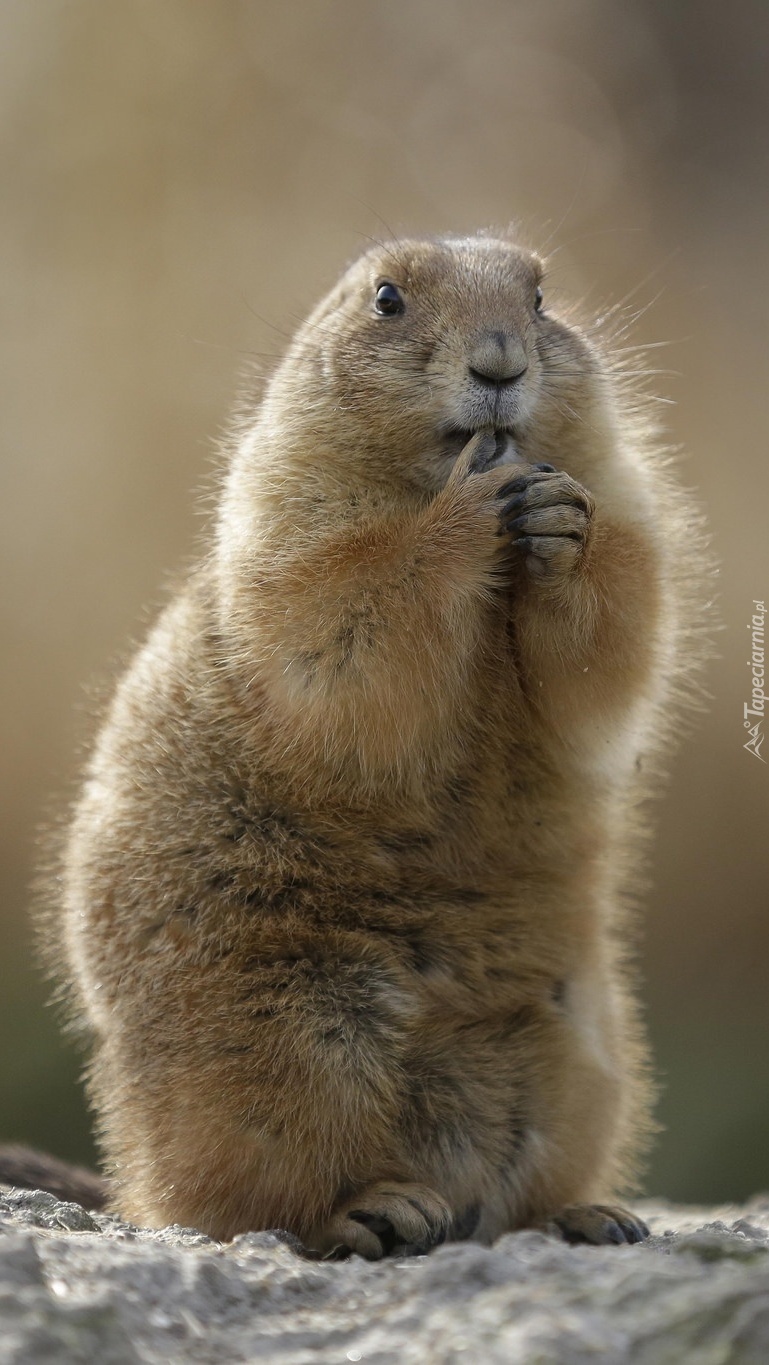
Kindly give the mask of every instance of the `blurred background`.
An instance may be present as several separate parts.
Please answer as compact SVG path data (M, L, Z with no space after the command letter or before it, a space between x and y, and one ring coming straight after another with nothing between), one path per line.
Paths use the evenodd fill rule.
M591 309L630 296L638 343L672 342L648 354L672 438L686 449L685 475L707 509L721 563L719 656L710 668L711 707L677 757L659 821L644 936L645 998L663 1092L648 1191L687 1201L734 1199L769 1186L769 767L743 750L742 703L748 698L747 631L753 599L769 599L769 493L766 404L769 8L759 0L707 7L692 0L547 0L293 0L289 4L203 0L0 0L0 285L2 642L2 948L0 952L0 1140L23 1140L73 1158L93 1159L75 1052L61 1040L33 957L27 915L38 825L67 801L90 727L86 686L105 677L162 598L163 582L196 552L214 448L248 364L267 372L298 321L371 235L470 230L517 221L527 242L553 251L547 298L581 295Z

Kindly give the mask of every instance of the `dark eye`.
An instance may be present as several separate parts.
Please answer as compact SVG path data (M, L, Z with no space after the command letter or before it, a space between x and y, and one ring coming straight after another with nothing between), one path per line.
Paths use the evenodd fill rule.
M381 315L390 316L403 313L405 308L403 299L398 289L390 283L383 283L377 290L375 302L376 311Z
M543 304L543 292L541 287L537 286L535 292L534 307L536 312L540 312Z

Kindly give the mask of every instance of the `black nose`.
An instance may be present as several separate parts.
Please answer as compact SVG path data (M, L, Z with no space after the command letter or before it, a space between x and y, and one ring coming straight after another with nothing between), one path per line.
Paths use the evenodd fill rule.
M468 366L470 375L477 381L487 386L500 387L512 385L526 373L528 366L525 365L511 373L507 368L501 372L499 370L490 368L482 370L475 366Z
M500 387L513 384L524 375L528 367L527 361L521 342L503 332L497 331L486 333L479 337L471 351L468 363L468 370L473 379L486 386Z

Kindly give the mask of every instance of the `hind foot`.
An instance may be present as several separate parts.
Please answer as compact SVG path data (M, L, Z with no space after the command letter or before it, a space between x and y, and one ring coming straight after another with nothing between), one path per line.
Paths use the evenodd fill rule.
M312 1240L313 1246L330 1258L341 1259L353 1252L369 1260L377 1260L390 1255L410 1256L423 1254L444 1241L452 1223L451 1213L445 1201L431 1189L419 1184L405 1184L383 1181L368 1186L344 1204Z
M548 1223L547 1230L555 1232L570 1244L587 1243L596 1245L639 1243L650 1236L649 1228L641 1219L619 1206L589 1205L572 1205L562 1209Z

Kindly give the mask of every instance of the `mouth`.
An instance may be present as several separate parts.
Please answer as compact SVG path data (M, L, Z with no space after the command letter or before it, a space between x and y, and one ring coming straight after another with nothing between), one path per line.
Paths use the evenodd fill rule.
M498 427L482 425L468 430L451 426L444 431L442 443L445 454L455 459L470 439L479 431L487 431L495 437L494 451L484 468L489 469L505 464L526 463L519 450L515 430L510 427Z

